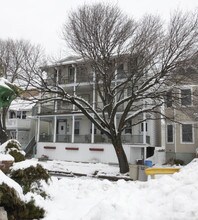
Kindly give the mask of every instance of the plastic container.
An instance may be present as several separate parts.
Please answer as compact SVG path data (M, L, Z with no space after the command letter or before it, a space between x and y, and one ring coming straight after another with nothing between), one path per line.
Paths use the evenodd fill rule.
M152 167L152 161L150 160L145 160L144 165L150 167Z

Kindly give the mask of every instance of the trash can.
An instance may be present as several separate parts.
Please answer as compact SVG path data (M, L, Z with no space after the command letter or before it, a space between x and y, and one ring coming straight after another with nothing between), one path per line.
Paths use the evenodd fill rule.
M130 178L134 180L134 181L138 179L138 165L130 164L129 167L129 172Z
M145 172L145 168L146 169L149 167L144 165L139 165L138 168L138 180L141 181L147 181L147 176Z

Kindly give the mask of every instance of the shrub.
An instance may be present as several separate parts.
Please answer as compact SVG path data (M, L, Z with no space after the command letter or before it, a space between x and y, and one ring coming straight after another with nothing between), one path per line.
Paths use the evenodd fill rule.
M170 158L165 164L169 164L173 166L174 165L185 165L185 162L183 160L174 158Z
M10 140L10 142L9 140L5 148L6 152L7 153L8 153L12 156L14 157L15 161L16 162L20 162L25 160L25 156L24 151L23 152L21 146L18 141L14 140Z
M7 212L8 216L8 220L30 219L34 219L34 218L38 219L39 218L43 218L45 213L44 209L37 206L36 206L34 201L32 200L27 203L26 203L19 198L15 190L4 183L0 184L0 206L3 206Z
M43 180L47 183L50 178L50 177L47 171L39 164L37 164L37 167L33 166L27 167L29 168L15 170L11 171L10 176L11 178L21 185L22 189L23 189L24 193L26 193L30 191L40 191L40 181ZM40 194L43 193L42 191ZM36 186L38 187L35 187Z

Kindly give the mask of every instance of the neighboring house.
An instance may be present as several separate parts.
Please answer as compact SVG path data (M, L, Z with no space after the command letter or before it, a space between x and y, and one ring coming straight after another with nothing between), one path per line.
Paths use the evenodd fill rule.
M32 120L32 109L35 104L30 101L18 99L14 100L13 100L9 108L7 115L6 122L6 126L9 138L12 139L17 139L21 144L23 149L25 149L30 141L31 139L35 137L35 120Z
M178 100L174 101L171 97L171 93L175 90L170 90L168 96L167 102L164 110L166 115L172 120L166 120L164 129L162 129L164 132L164 139L162 142L164 143L166 150L166 154L167 160L171 158L181 159L186 163L190 162L195 156L198 146L198 82L197 73L194 69L189 68L187 72L187 79L183 80L179 89L177 89L178 96Z
M97 129L81 112L76 109L76 107L63 101L59 100L60 101L52 101L47 103L39 104L34 108L34 115L36 123L36 127L37 157L39 158L45 155L52 159L57 159L71 161L97 161L102 162L117 163L117 158L110 140ZM74 57L69 57L55 65L47 66L44 69L47 74L47 83L53 86L54 85L59 84L60 85L69 92L79 95L95 106L96 111L100 111L100 100L93 82L93 76L90 75L91 71L87 71L80 58ZM159 121L155 120L149 120L153 116L149 114L145 114L136 118L136 121L141 120L142 116L149 119L145 122L132 127L129 125L122 134L124 148L129 162L134 164L138 160L145 159L150 153L151 147L161 146L160 130L161 128ZM123 106L117 114L117 121L119 119ZM127 65L123 64L121 68L126 69ZM90 79L92 79L92 83L90 83Z

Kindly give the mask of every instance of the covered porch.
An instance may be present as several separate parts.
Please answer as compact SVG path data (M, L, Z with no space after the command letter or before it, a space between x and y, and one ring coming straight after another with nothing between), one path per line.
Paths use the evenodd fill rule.
M72 115L46 116L42 116L38 118L37 129L37 142L63 143L100 143L102 144L107 143L111 143L110 139L93 125L86 117L81 114ZM150 137L147 133L147 128L143 129L142 123L132 127L130 125L123 131L122 136L122 140L123 144L150 144ZM119 120L119 115L116 119Z

